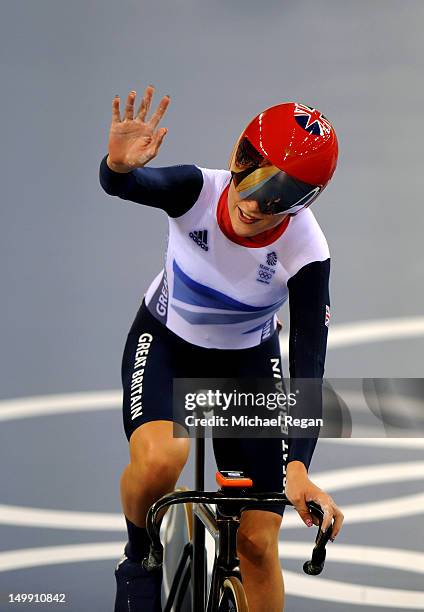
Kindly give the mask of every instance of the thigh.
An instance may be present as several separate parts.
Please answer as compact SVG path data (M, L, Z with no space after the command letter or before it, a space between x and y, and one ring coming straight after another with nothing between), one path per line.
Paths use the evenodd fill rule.
M146 423L159 420L170 421L174 420L172 405L173 379L176 374L176 365L178 361L178 347L172 334L150 314L143 302L127 337L122 359L121 374L123 390L123 416L124 428L128 441L137 428Z
M219 470L241 470L253 480L253 490L263 492L283 492L287 457L287 439L281 435L281 437L265 438L261 437L243 438L213 438L213 446L217 465ZM231 376L243 378L263 378L275 380L277 390L282 390L283 376L281 357L278 335L276 332L269 340L251 349L235 351ZM258 504L251 508L262 509L282 516L285 509L284 505L269 506Z
M285 463L285 453L282 440L278 438L246 438L242 439L236 438L213 438L213 445L218 470L240 470L253 480L252 492L276 492L280 493L284 491ZM258 503L249 507L253 509L261 509L284 516L285 504L271 505Z

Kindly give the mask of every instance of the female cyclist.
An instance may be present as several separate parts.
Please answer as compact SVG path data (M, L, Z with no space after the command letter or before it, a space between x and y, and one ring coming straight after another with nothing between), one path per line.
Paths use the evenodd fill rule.
M157 154L168 130L158 126L170 102L169 96L165 96L148 119L154 88L148 85L135 113L136 91L129 92L122 117L118 95L113 100L108 153L101 162L100 179L103 189L111 195L166 211L169 221L169 235L164 268L150 284L127 337L122 363L124 429L129 443L130 460L121 477L121 499L128 530L128 544L115 572L117 583L115 611L160 612L161 572L149 572L140 564L150 545L145 526L146 511L155 500L173 489L189 455L189 437L173 437L172 384L173 377L282 377L277 311L289 298L290 318L290 377L323 378L329 315L329 275L330 261L327 242L309 206L330 181L337 162L337 139L331 123L317 110L299 103L279 104L263 112L251 121L234 146L229 171L208 169L193 165L152 168L146 166ZM331 497L309 479L308 470L317 438L292 438L287 446L280 438L227 439L212 439L218 469L241 469L251 477L257 491L284 491L307 526L315 522L305 503L314 499L324 510L324 530L334 521L333 537L340 531L344 516ZM284 607L284 586L278 552L278 538L284 507L256 507L243 512L236 545L250 612L281 612Z

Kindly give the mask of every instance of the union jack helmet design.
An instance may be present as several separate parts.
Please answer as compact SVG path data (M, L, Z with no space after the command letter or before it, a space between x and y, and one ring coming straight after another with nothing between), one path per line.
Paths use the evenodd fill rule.
M338 141L333 127L326 117L317 109L297 102L289 102L270 107L255 117L244 130L237 141L232 153L229 166L236 189L239 193L241 199L256 199L262 212L272 214L284 213L295 214L312 203L330 181L337 165L338 151Z
M331 133L332 126L322 113L314 108L304 105L295 102L294 115L297 122L301 127L310 133L322 136Z

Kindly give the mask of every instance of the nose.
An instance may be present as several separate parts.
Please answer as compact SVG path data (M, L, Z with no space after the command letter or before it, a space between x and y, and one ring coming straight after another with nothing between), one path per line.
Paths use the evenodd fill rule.
M262 214L257 201L253 200L244 200L245 204L245 209L248 214L258 214L256 213Z

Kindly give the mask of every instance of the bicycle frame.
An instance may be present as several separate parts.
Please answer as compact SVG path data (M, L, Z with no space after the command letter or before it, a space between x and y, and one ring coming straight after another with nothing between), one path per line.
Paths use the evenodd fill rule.
M204 438L196 438L196 490L169 493L158 500L149 509L146 520L146 529L152 541L149 556L145 561L145 568L154 569L161 565L163 560L163 548L160 538L157 517L160 511L174 504L193 502L193 534L192 551L187 546L183 549L177 572L179 576L176 580L184 580L183 571L186 560L192 552L191 575L192 583L192 610L198 612L214 612L218 609L219 587L225 577L235 575L241 580L238 557L236 551L236 539L242 511L253 504L278 504L293 505L283 493L264 492L249 493L247 489L237 490L231 489L229 493L222 491L208 492L204 491ZM325 546L331 534L331 526L324 535L319 528L311 560L306 562L303 567L305 573L316 575L322 571L325 559ZM205 566L205 528L211 534L216 543L216 552L208 601L206 601ZM310 509L319 519L321 527L323 515L321 508L312 502L307 502ZM216 512L210 507L211 503L216 505ZM175 597L175 590L168 598Z

